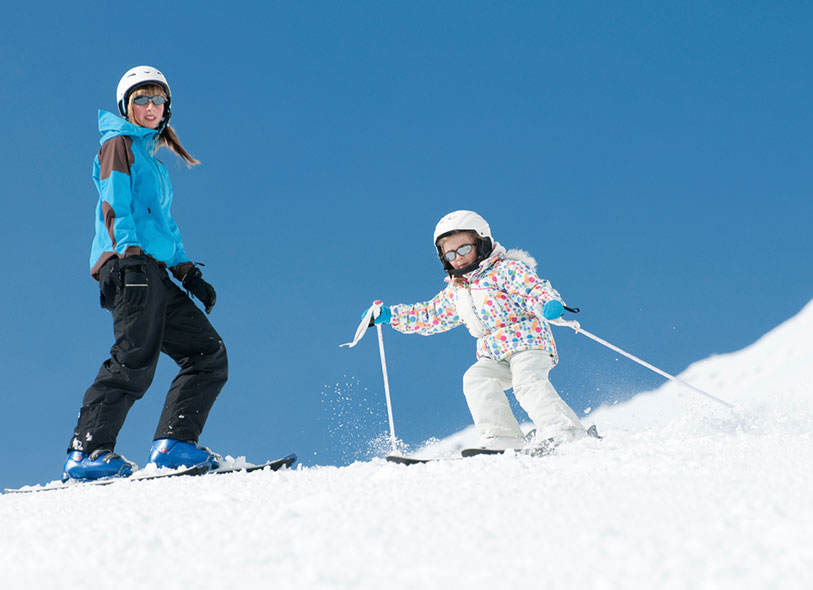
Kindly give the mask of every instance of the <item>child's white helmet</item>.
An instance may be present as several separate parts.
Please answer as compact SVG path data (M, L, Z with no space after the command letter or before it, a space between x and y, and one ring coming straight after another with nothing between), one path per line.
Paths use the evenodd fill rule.
M437 224L434 233L434 242L436 246L439 239L451 234L463 231L473 231L477 233L479 237L484 238L492 239L490 228L486 220L474 211L464 210L458 210L445 215Z
M127 116L127 106L130 94L138 87L148 84L155 84L161 86L164 90L167 96L167 100L165 104L164 117L162 123L162 127L168 123L170 116L171 93L169 85L165 77L158 69L151 66L143 65L134 67L127 71L122 77L118 84L116 94L116 98L119 111L122 116Z
M490 256L493 250L493 240L490 228L485 219L474 211L464 210L457 210L446 215L437 223L434 233L434 242L437 252L446 271L450 276L459 276L470 272L478 267L480 262ZM470 231L476 233L477 257L475 262L467 267L456 269L447 261L443 257L443 252L438 242L442 238L456 233Z

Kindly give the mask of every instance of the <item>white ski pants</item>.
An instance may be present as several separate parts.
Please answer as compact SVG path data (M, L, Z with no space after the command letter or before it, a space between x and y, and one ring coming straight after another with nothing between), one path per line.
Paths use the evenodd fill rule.
M575 413L561 398L548 379L548 375L553 366L553 362L548 352L539 349L515 353L500 361L489 358L481 358L465 372L463 379L463 390L476 427L482 439L494 437L522 437L523 433L511 409L505 391L511 388L518 402L527 413L537 429L537 438L557 438L577 436L585 430Z

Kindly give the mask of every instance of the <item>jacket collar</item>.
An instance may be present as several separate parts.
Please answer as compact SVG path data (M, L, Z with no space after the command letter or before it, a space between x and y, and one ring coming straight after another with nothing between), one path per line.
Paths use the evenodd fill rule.
M154 139L157 134L155 130L133 124L109 111L99 110L98 115L98 124L99 130L102 136L99 142L102 144L114 137L123 135L147 139L149 140Z

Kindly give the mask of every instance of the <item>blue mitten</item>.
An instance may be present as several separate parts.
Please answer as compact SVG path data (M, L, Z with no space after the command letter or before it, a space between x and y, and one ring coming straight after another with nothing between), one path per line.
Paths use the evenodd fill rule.
M555 300L550 300L544 304L542 311L544 319L549 321L558 319L563 315L565 310L563 305L561 301Z
M379 309L380 311L379 315L375 317L371 315L370 320L369 326L384 324L389 323L391 319L392 315L389 306L381 305ZM366 309L361 316L363 318L368 313L370 308Z

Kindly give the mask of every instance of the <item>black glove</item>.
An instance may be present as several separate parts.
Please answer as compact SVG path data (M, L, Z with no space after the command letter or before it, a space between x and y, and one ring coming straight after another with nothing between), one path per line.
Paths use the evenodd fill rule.
M206 313L209 314L216 303L216 293L214 288L202 278L202 272L197 266L193 266L183 279L182 283L185 289L192 295L198 298L204 306Z
M124 259L121 270L123 277L122 283L123 287L123 294L126 304L131 307L138 309L142 308L146 305L148 294L148 282L142 257L132 257Z

